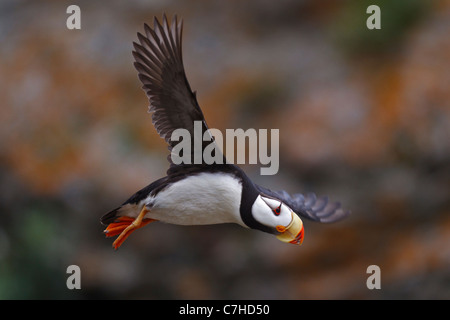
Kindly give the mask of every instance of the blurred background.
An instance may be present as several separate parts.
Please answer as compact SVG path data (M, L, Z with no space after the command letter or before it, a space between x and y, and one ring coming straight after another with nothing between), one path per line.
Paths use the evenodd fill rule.
M382 1L315 1L311 0L189 1L136 0L128 1L33 1L0 0L0 299L450 299L450 2L410 0ZM133 234L117 252L112 249L112 239L105 239L98 219L145 185L165 175L167 147L154 130L147 112L148 102L133 67L132 44L145 22L152 23L153 16L161 17L164 11L171 17L175 12L184 19L183 52L187 76L211 128L280 128L280 172L274 176L259 176L260 165L243 166L254 182L273 189L284 189L291 193L313 191L339 201L354 213L347 220L329 226L305 222L306 236L302 247L283 244L272 236L233 225L185 227L155 223ZM81 8L81 30L66 29L66 8L73 3ZM381 30L366 29L367 7L373 3L381 7ZM377 264L381 270L381 290L368 290L366 267ZM78 265L81 270L81 290L67 290L67 266Z

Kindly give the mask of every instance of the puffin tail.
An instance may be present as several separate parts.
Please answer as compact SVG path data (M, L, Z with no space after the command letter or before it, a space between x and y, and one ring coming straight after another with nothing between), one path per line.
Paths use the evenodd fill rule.
M120 217L120 216L118 213L118 212L121 207L119 207L105 214L101 217L100 221L103 225L107 226L111 223L113 223L116 219Z

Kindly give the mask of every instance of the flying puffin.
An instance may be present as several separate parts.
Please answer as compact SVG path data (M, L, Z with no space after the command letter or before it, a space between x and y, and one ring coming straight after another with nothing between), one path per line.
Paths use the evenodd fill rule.
M240 167L225 161L220 164L174 164L169 153L168 158L170 165L166 176L155 181L134 194L120 206L102 216L101 223L107 227L104 231L107 237L118 236L112 244L117 250L132 232L154 221L178 225L201 225L227 223L235 223L246 228L255 229L274 235L283 242L300 245L303 241L304 233L302 218L324 223L339 221L350 213L342 208L339 202L329 202L327 197L316 197L315 193L289 195L286 191L272 191L253 183ZM149 111L152 115L152 121L159 135L167 142L169 151L179 142L172 139L172 133L175 129L184 128L193 134L194 121L201 121L203 132L210 132L196 98L196 93L192 91L185 74L182 57L182 20L178 21L176 14L169 25L168 18L164 14L161 24L155 16L153 29L144 23L145 34L137 33L139 43L133 42L134 48L133 55L135 60L134 65L150 103ZM192 158L195 148L192 148Z

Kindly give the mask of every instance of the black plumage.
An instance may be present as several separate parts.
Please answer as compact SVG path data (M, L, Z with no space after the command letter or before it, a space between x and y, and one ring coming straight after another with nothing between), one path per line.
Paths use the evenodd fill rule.
M194 134L194 121L202 121L202 137L207 128L206 121L196 99L196 93L192 91L185 74L183 63L181 42L183 23L175 16L170 26L164 14L162 24L155 18L153 29L144 23L145 36L138 32L139 43L133 42L134 48L133 55L135 59L134 65L138 72L138 76L142 83L150 103L149 110L152 114L153 124L158 133L167 142L170 152L178 141L172 141L171 137L174 130L180 128L187 129L193 138ZM194 163L194 148L194 144L191 140L191 163ZM211 142L202 141L204 147Z

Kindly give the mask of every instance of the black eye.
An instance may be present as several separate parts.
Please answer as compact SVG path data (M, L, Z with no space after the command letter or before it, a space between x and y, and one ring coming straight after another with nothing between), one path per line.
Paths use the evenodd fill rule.
M280 213L281 203L280 206L275 209L273 209L274 214L278 216Z

